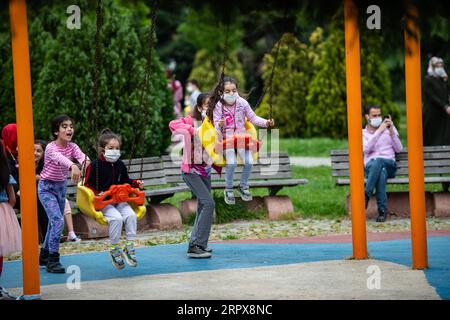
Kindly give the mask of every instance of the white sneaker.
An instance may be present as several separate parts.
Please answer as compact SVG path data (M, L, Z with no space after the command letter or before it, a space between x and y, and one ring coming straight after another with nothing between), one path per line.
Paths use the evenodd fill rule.
M81 242L81 238L80 238L77 236L73 237L75 238L69 238L68 236L66 242L77 242L75 243Z
M232 189L230 190L226 189L224 192L224 199L225 203L230 205L234 205L235 203L234 191Z

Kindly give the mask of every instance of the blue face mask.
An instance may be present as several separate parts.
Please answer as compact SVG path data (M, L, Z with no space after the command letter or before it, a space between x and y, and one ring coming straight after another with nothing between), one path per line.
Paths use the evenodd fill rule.
M226 103L230 105L234 104L238 98L239 97L237 93L233 93L235 94L224 94L224 97L223 97Z
M377 118L373 118L369 120L370 125L375 128L381 127L380 126L382 122L382 118L380 117L375 117Z

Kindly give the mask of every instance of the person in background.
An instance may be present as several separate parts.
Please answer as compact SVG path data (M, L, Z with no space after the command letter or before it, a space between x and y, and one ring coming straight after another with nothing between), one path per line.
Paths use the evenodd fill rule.
M14 208L16 209L20 209L20 194L18 194L19 188L19 175L18 152L17 131L17 127L15 123L11 123L6 125L2 130L2 141L8 162L10 168L10 172L12 176L16 182L13 187L16 194L16 200Z
M190 110L193 110L197 103L197 99L201 92L199 88L199 84L197 80L193 79L189 79L187 83L186 90L189 95L189 104Z
M168 69L166 69L166 73L169 83L168 81L168 86L171 91L172 91L174 107L174 115L176 119L178 119L182 118L182 106L181 102L183 99L183 87L180 81L176 80L174 75L172 71Z
M423 90L424 94L423 103L423 146L429 146L450 145L450 130L449 126L450 115L449 94L447 80L448 82L448 77L444 67L443 59L436 57L432 57L429 62L428 73L424 80L424 86Z
M13 253L20 252L21 250L21 230L15 213L13 207L16 200L13 186L16 182L10 173L9 163L2 144L0 144L0 278L1 278L3 266L3 258ZM15 298L9 294L7 290L0 286L0 300L12 300Z
M381 108L376 105L369 105L365 107L365 117L368 124L363 130L363 143L364 165L365 176L367 180L365 186L365 207L367 209L370 198L375 188L379 215L376 222L383 222L386 220L388 211L387 204L386 184L388 178L394 178L397 170L395 155L403 149L398 132L393 123L390 116L383 120L381 114Z

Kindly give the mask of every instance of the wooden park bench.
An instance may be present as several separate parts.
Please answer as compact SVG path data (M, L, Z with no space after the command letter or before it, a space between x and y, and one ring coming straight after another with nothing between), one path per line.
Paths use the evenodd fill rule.
M181 157L173 159L169 156L163 156L162 158L158 157L145 158L143 163L142 178L146 187L145 192L147 200L147 214L138 223L138 230L144 230L149 228L166 229L179 228L183 225L180 213L177 207L170 204L161 202L179 192L189 192L190 190L182 179L180 168ZM269 196L263 197L254 197L253 201L249 203L248 208L265 208L269 214L269 218L276 219L282 215L293 211L292 201L286 196L277 196L278 191L285 187L291 187L307 183L307 179L293 179L288 154L283 152L278 158L271 158L265 157L259 160L254 166L249 184L251 188L269 188ZM83 238L101 238L109 236L107 226L101 225L91 218L82 214L75 214L73 218L75 231ZM181 215L187 215L196 211L196 199L191 199L180 202ZM141 159L132 159L132 164L128 173L132 179L139 179L141 170ZM215 173L212 176L212 189L225 189L224 175L226 171L225 167L221 177ZM76 209L76 187L69 179L67 194L68 199L71 203L72 209ZM239 184L242 168L238 167L235 173L235 187ZM128 160L123 161L128 167Z
M424 147L424 178L425 184L442 184L446 190L442 192L426 192L426 201L427 215L439 217L444 216L450 216L450 192L448 192L448 184L450 184L450 146L436 146L432 147ZM332 167L332 176L336 178L336 186L347 186L350 184L349 173L349 161L348 150L333 150L330 152ZM388 192L388 208L390 213L400 216L409 216L409 196L408 192L399 192ZM387 181L388 185L409 185L408 170L408 157L407 150L405 149L396 155L397 170L396 177ZM375 196L372 196L367 211L367 217L374 217L378 216ZM347 195L347 209L350 213L349 195Z
M278 219L284 214L295 211L289 196L277 196L277 194L283 187L293 187L307 183L307 179L296 179L292 178L292 172L289 157L287 153L281 153L270 156L267 155L261 158L253 165L252 172L250 176L249 185L251 189L258 188L267 188L269 195L262 197L253 197L253 201L247 203L248 210L257 210L262 209L267 211L269 219ZM180 172L181 157L173 156L163 156L164 169L167 182L176 187L186 187ZM225 181L226 169L227 168L223 167L221 177L212 169L212 189L225 189L226 185ZM188 216L196 211L196 199L189 199L180 202L180 211L183 216ZM238 187L242 172L244 166L238 166L235 171L234 178L234 187ZM235 205L240 205L237 201Z

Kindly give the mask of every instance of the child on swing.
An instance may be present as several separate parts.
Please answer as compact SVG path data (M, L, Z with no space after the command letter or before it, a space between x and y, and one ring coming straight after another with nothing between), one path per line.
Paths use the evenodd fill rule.
M216 104L212 112L216 130L220 133L223 139L227 139L232 137L236 134L242 134L246 133L245 125L246 117L254 126L266 128L274 125L274 119L267 120L257 116L252 109L247 101L238 95L238 84L236 80L230 77L225 77L223 81L223 88L221 88L222 95L220 101ZM252 201L252 195L249 190L248 181L252 168L253 158L250 150L245 150L243 147L236 150L232 149L224 149L226 164L226 188L224 192L224 199L227 204L235 204L233 185L234 172L237 166L236 152L244 162L244 166L238 190L239 194L243 201ZM207 113L211 117L211 110Z
M128 175L127 169L124 163L120 159L120 153L121 139L109 129L104 129L101 133L97 145L99 156L87 169L85 186L91 188L94 192L97 195L109 190L112 185L130 184L133 187L143 189L144 185L141 180L131 180ZM137 218L135 213L131 206L126 202L108 205L101 210L108 223L110 240L111 244L110 254L113 266L118 269L123 269L125 266L123 258L129 266L134 267L138 266L133 242L136 238L137 226ZM127 242L123 250L119 246L123 224L125 224Z

